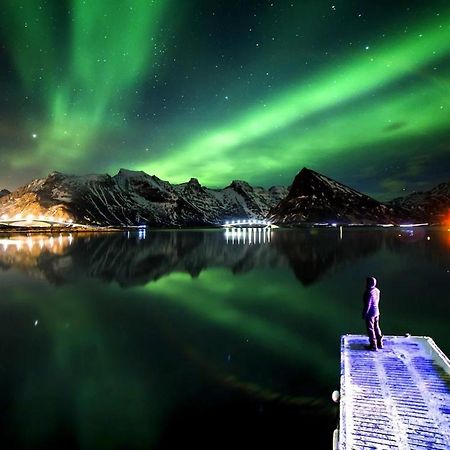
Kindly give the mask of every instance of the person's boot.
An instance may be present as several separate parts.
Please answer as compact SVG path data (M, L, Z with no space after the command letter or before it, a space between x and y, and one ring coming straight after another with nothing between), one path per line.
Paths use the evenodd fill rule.
M379 349L383 349L384 345L383 347L383 335L378 339L377 340L377 346Z
M377 345L374 344L370 344L366 346L366 349L369 350L373 351L377 351Z

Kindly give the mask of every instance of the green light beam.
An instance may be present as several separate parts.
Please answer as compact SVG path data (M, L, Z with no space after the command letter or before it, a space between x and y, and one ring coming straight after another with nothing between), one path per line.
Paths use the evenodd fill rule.
M49 164L61 168L67 167L86 155L94 137L102 133L105 129L125 127L124 119L131 102L130 92L150 71L162 48L158 36L161 31L161 21L171 2L166 0L97 0L93 1L73 0L69 25L69 42L68 63L57 58L55 42L57 38L49 18L55 13L48 4L44 6L37 0L19 2L9 1L6 6L7 13L5 22L11 21L6 38L10 41L18 74L33 98L44 102L46 119L39 121L50 124L38 131L39 141L32 155L17 162L16 166L26 167L46 158Z
M280 95L266 102L267 106L254 108L226 126L222 126L196 138L167 155L143 164L136 164L135 168L151 172L157 171L157 175L173 182L183 182L191 176L204 176L201 182L218 182L233 175L239 161L232 162L233 157L237 159L243 152L233 155L232 151L263 137L280 131L319 112L323 112L357 99L382 88L448 55L450 48L450 25L450 13L427 21L404 37L398 38L396 42L385 44L361 57L352 59L340 67L323 73L316 78L286 90Z

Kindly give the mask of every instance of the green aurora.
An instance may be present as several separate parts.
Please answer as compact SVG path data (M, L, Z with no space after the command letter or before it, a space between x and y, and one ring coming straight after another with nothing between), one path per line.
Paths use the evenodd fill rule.
M358 8L342 2L332 6L325 2L309 4L250 2L244 6L235 2L206 2L198 0L182 5L173 1L96 1L78 0L44 3L39 0L7 0L0 18L1 30L6 43L3 66L10 68L1 80L8 97L1 110L0 137L1 178L6 188L55 170L75 173L98 172L115 173L121 167L145 171L177 184L195 176L209 187L220 187L237 178L261 185L289 184L300 167L309 166L368 193L384 198L405 190L431 187L449 177L444 163L449 155L450 8L444 2L392 7L392 17L365 4Z

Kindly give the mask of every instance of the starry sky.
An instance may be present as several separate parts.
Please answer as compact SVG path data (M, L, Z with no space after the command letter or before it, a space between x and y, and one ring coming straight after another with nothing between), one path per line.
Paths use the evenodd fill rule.
M238 178L259 186L288 185L304 165L381 200L431 188L450 179L450 3L446 0L335 0L265 0L3 0L0 16L0 188L12 189L55 170L74 174L97 173L115 174L122 167L146 172L177 184L195 177L207 187L223 187Z

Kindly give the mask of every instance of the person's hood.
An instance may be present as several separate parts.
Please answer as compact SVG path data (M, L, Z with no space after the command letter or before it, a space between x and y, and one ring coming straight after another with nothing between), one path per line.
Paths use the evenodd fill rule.
M377 281L375 277L367 277L366 281L368 290L369 289L374 288L376 285Z

